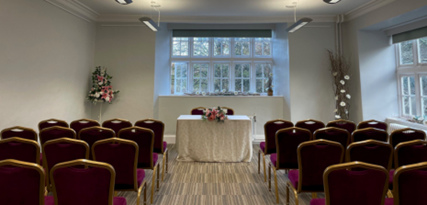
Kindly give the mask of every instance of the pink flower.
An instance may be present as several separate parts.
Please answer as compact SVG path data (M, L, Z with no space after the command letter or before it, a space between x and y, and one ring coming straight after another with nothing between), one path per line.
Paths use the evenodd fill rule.
M107 93L103 93L101 98L104 99L106 99L108 95Z
M220 119L222 121L225 119L224 116L221 116Z
M94 91L94 88L91 88L91 91Z
M210 121L216 120L215 119L215 115L211 115L208 119Z
M103 81L104 79L104 77L103 76L99 76L98 74L97 79L98 77L98 81Z

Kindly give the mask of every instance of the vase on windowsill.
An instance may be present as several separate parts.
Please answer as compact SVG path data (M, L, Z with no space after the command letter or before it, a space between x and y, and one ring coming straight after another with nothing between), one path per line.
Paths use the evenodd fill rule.
M273 89L271 88L269 88L267 92L268 92L268 96L273 96Z

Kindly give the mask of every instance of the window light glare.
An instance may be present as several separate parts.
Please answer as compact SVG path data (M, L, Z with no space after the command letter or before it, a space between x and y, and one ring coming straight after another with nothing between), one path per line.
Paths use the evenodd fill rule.
M132 0L116 0L116 2L122 5L127 5L132 3Z
M324 0L325 3L331 4L335 4L341 1L342 0Z

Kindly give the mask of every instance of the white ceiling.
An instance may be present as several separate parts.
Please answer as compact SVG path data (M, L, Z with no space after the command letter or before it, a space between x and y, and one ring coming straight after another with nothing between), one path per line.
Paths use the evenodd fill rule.
M157 16L157 14L150 6L152 1L156 1L156 4L160 4L161 16L170 19L175 17L180 18L193 18L197 17L208 18L229 18L257 17L261 18L284 17L292 19L293 10L285 7L296 1L298 1L297 16L332 16L346 13L363 5L374 0L343 0L339 3L334 5L330 5L323 2L323 0L134 0L132 4L124 6L120 5L113 0L77 0L89 7L101 15L118 15L122 16L127 15L153 15Z

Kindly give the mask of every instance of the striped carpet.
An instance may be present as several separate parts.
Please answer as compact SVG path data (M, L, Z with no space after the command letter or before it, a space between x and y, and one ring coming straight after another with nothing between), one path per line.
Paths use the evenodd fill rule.
M177 157L177 151L172 145L168 145L169 149L169 173L165 175L164 181L160 183L160 190L154 194L154 199L153 204L160 205L216 205L220 204L229 205L244 205L248 204L266 205L275 204L273 171L272 174L272 191L268 192L268 185L264 180L261 167L261 174L257 174L258 152L259 144L254 144L254 151L251 163L209 163L187 162L178 162L174 159ZM278 171L278 177L280 204L285 204L286 196L286 192L285 185L287 181L287 177L284 171ZM136 205L136 192L119 192L118 196L126 197L128 205ZM308 205L312 195L304 193L299 195L299 205ZM146 180L148 184L147 197L148 205L150 200L152 170L148 170ZM291 204L295 204L293 195L290 196ZM323 198L323 193L318 195Z

